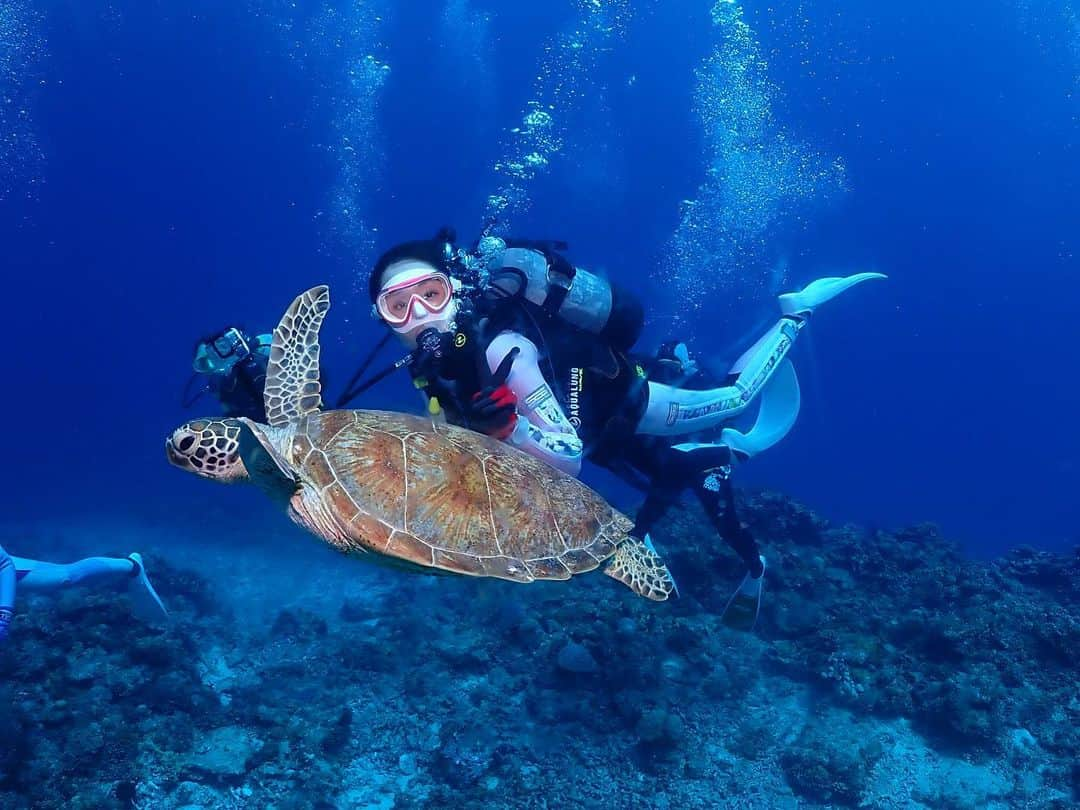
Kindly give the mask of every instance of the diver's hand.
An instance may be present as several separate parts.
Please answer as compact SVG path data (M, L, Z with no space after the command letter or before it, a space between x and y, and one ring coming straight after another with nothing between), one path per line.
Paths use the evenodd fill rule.
M12 611L8 609L0 609L0 642L5 641L9 633L10 626L14 615Z
M466 416L470 428L501 440L505 439L512 434L517 424L518 418L516 408L518 400L517 396L506 383L513 363L521 349L514 348L504 356L497 369L488 379L486 386L476 393L469 405Z

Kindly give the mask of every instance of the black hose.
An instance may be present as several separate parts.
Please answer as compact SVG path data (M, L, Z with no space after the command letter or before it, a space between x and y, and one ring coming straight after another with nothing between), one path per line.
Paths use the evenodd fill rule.
M193 394L191 393L192 385L203 375L196 373L189 378L182 392L181 404L182 408L187 409L191 408L195 403L212 389L208 383Z
M345 392L340 396L335 404L335 408L340 408L349 402L370 386L365 387L354 393L353 389L373 362L380 351L393 336L391 332L387 332L373 348L347 383ZM381 379L386 375L384 374L377 379Z

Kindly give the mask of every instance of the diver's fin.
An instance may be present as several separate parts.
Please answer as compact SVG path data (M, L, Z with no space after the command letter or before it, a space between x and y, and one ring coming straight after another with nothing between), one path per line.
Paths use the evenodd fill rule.
M639 595L655 601L664 601L676 590L674 581L670 573L656 553L643 542L632 537L627 537L617 548L604 573L621 582Z
M782 313L789 316L808 316L819 306L858 284L871 279L887 279L886 274L867 272L844 277L829 277L815 280L800 291L779 295L779 302Z
M721 620L725 625L733 629L748 632L753 630L759 614L764 582L764 575L765 557L759 556L763 566L762 575L755 579L748 572L744 577L738 588L729 600L722 615Z
M323 285L308 290L293 301L274 331L265 384L264 401L269 425L282 426L320 409L321 401L319 329L330 306L329 288Z
M737 459L745 460L773 446L783 439L795 424L800 408L801 398L798 380L793 364L786 358L776 369L772 378L762 392L758 414L752 427L744 433L732 428L724 428L721 433L721 442L731 448Z
M141 554L136 552L128 555L127 559L131 561L134 566L130 588L134 602L136 614L142 619L152 623L159 622L168 617L168 612L148 577Z

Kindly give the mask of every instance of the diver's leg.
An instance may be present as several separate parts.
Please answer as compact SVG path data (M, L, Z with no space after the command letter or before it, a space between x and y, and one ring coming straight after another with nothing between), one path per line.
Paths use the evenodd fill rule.
M19 574L12 557L0 545L0 642L4 641L8 635L14 616L14 608L16 593L16 584Z
M642 490L645 495L644 501L637 511L634 529L629 533L641 539L658 524L677 501L685 484L666 474L667 468L666 459L670 451L667 443L651 438L631 435L624 437L604 455L597 460L625 482Z
M863 281L886 277L876 273L862 273L843 278L827 278L816 280L800 291L780 296L779 301L783 317L735 362L729 375L729 384L709 390L693 391L653 382L648 387L649 401L637 428L638 434L676 436L712 429L742 413L765 387L784 360L799 333L817 307Z
M730 374L731 383L722 387L699 391L678 388L650 381L648 391L649 397L645 412L637 427L637 432L650 435L682 435L712 429L742 413L769 381L773 373L786 356L805 322L802 318L784 317L738 359Z
M695 492L718 533L738 555L748 569L739 586L726 605L722 618L725 624L735 629L748 631L753 629L759 614L764 581L765 559L760 553L756 540L751 532L738 518L732 485L730 480L731 470L730 465L702 471Z
M19 583L20 589L36 592L52 591L84 584L99 584L105 582L116 582L132 576L136 573L136 566L133 560L101 557L91 557L69 564L57 564L16 558L16 564L19 570L27 572Z
M702 471L694 487L694 491L717 532L738 555L747 567L747 572L754 578L760 578L764 570L758 546L752 533L740 521L737 514L733 489L730 479L731 467L719 467Z
M14 558L17 570L26 572L19 582L19 588L30 592L48 592L81 585L97 586L108 583L129 581L141 614L148 616L168 613L146 574L141 555L134 553L125 558L94 557L86 558L70 564L58 564L26 559Z
M678 499L679 492L675 489L656 482L649 490L643 503L636 513L634 529L630 533L637 537L644 538L665 516Z
M628 534L640 540L651 553L657 554L650 532L660 523L677 501L686 484L684 480L668 474L670 449L665 442L645 437L629 435L624 437L615 448L608 447L608 452L593 458L632 486L645 492L644 502L637 511L634 526ZM678 587L669 569L668 576L677 596Z

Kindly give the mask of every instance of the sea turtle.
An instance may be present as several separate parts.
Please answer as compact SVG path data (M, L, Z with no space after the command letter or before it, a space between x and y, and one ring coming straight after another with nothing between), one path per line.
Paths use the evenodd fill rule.
M167 460L181 469L221 482L251 480L284 506L293 520L343 552L382 555L382 560L420 569L516 581L561 580L592 570L610 558L605 572L648 599L665 600L674 589L674 581L650 545L628 535L633 522L579 481L510 446L489 437L428 418L398 413L363 410L321 410L318 331L330 305L329 288L319 285L296 298L274 331L264 396L269 425L242 418L203 418L181 425L166 441Z

